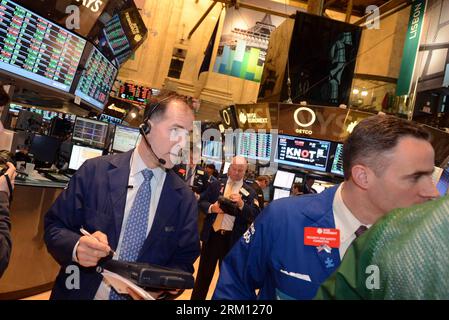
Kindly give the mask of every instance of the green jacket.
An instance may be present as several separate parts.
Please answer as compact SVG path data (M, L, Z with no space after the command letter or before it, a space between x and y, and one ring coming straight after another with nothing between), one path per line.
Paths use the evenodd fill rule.
M372 228L355 241L346 253L340 266L334 274L322 284L315 299L449 299L449 197L442 198L406 209L396 209L377 222Z

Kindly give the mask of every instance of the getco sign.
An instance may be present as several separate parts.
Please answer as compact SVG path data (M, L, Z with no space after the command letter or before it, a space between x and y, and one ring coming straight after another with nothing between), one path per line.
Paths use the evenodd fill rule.
M307 107L299 107L294 113L294 120L297 125L303 128L305 128L309 127L314 124L316 120L316 116L315 112L311 109ZM299 116L301 112L306 112L310 114L311 115L311 119L310 121L305 123L301 121L301 120ZM299 134L303 134L312 135L314 131L310 130L300 129L296 129L295 132Z
M224 110L222 113L222 116L224 121L227 126L230 126L231 125L231 121L230 116L228 110Z

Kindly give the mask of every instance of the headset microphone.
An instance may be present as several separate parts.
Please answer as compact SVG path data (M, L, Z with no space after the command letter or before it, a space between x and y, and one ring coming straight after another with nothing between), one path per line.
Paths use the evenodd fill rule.
M150 127L148 124L144 123L139 126L139 131L143 138L146 144L153 155L158 161L160 165L164 166L166 163L167 162L163 159L158 157L152 148L151 145L147 139L146 134L148 134L150 131Z

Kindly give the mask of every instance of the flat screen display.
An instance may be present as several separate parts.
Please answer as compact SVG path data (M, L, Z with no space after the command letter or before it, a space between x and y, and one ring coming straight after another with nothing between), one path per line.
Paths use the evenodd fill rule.
M262 160L268 161L271 155L272 135L265 133L246 132L238 134L237 151L237 155L245 157L249 159Z
M107 135L108 128L108 124L103 122L89 119L85 118L77 117L75 122L73 131L72 140L96 147L104 148Z
M290 172L278 170L276 173L276 176L273 184L275 188L276 187L290 189L292 185L295 178L295 174Z
M69 163L69 169L76 170L78 170L85 161L89 159L97 157L102 156L103 151L101 150L77 145L73 145L73 147Z
M132 52L132 48L127 36L126 32L123 26L119 15L117 14L112 17L108 22L103 30L104 35L109 46L118 63L121 64L130 56Z
M276 189L275 187L274 192L273 200L275 200L288 197L290 196L290 191L277 188Z
M325 171L329 156L329 152L331 143L327 141L303 138L301 137L288 136L284 135L278 135L277 151L275 161L282 164L319 171Z
M341 176L345 175L344 174L343 169L343 144L339 143L336 149L334 158L331 169L331 173Z
M127 152L135 147L139 137L139 129L125 126L117 125L115 131L113 145L113 150L121 152Z
M124 83L120 88L119 94L120 98L134 102L135 102L143 104L148 104L150 101L150 97L151 99L152 92L151 88L150 88L129 83Z
M92 47L92 51L90 53L82 74L75 90L75 95L80 97L84 101L96 108L96 109L103 110L105 105L106 104L118 70L96 47Z
M42 17L17 4L13 1L3 0L0 4L0 68L11 73L66 92L70 91L86 42L85 40Z
M122 119L118 118L108 115L104 114L101 114L100 118L100 122L101 121L113 124L120 124L122 123Z
M220 141L203 141L203 145L202 156L208 158L221 159L221 151L222 145Z

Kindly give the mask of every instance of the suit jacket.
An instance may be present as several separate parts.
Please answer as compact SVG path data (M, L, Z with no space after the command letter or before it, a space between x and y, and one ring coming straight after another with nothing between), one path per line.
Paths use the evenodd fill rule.
M114 251L117 247L121 230L125 207L132 150L126 153L87 160L72 178L67 188L58 198L48 212L45 218L45 240L49 252L61 266L61 269L52 292L52 299L93 299L103 277L96 272L94 268L85 268L80 266L80 290L70 290L66 288L66 266L77 264L72 261L72 253L75 245L80 237L79 229L83 226L89 232L101 231L107 235L110 246ZM197 227L197 203L193 194L179 177L169 169L164 183L153 224L148 236L143 245L137 261L149 263L179 269L193 273L193 263L199 255L199 243Z
M260 209L263 210L264 208L264 203L265 199L264 198L264 194L262 188L256 183L258 182L254 182L251 186L255 191L257 195L257 199L259 204Z
M243 183L243 187L249 192L249 196L244 201L244 206L235 219L231 237L230 236L231 245L233 245L242 235L257 216L261 211L254 200L258 197L255 192L247 183ZM200 197L199 206L201 210L206 216L201 234L201 239L205 244L208 240L211 232L213 232L213 224L217 216L216 213L209 214L207 213L210 206L218 200L219 196L223 194L227 182L227 178L219 183L211 183L202 199Z
M9 263L9 259L10 257L12 244L10 231L11 225L9 215L9 200L6 192L0 192L0 277L2 276Z
M316 246L304 246L304 227L335 228L333 209L333 201L338 185L319 194L291 197L277 200L268 205L260 216L228 254L222 263L218 282L212 299L222 299L253 300L257 298L254 290L259 289L259 299L265 300L284 299L313 299L321 283L325 281L337 268L340 263L339 249L332 249L330 253L324 250L318 251Z
M197 193L202 193L207 188L208 182L208 178L207 174L200 165L196 165L193 172L194 178L193 183L192 190ZM180 164L182 165L177 165L173 167L173 171L187 184L189 185L192 175L191 173L190 177L186 177L187 171L187 169L189 169L186 164Z

